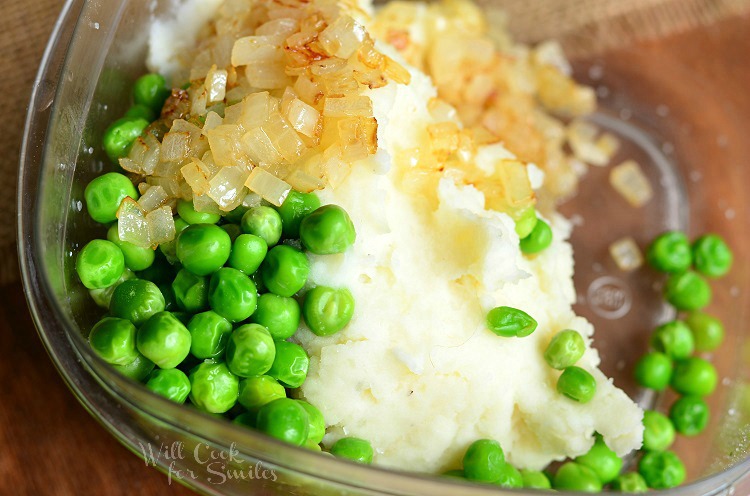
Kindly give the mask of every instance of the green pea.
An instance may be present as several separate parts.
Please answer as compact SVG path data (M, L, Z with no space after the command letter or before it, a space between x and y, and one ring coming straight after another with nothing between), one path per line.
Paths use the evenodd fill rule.
M302 308L302 314L309 329L318 336L330 336L342 330L350 322L353 315L355 303L353 297L348 289L336 289L324 286L317 286L306 293Z
M190 225L199 224L217 224L221 219L221 215L207 212L200 212L196 211L193 203L194 202L180 199L177 204L177 212L180 218Z
M641 387L662 391L669 385L672 376L673 366L673 362L671 358L665 354L660 352L651 352L642 356L636 364L634 373L636 381Z
M530 235L538 222L537 214L535 208L529 207L522 212L515 221L515 231L519 238L520 239L524 239Z
M236 240L242 233L241 229L238 224L223 224L220 226L229 236L234 246ZM231 251L230 253L230 261L231 259Z
M257 412L244 412L233 419L233 423L235 424L254 429L256 426L257 416Z
M107 155L112 162L117 163L119 159L127 156L134 141L141 136L145 129L150 125L149 121L142 118L129 118L125 117L117 120L108 127L105 131L102 138L102 145Z
M295 248L285 245L279 245L270 249L260 269L262 281L269 291L280 296L291 297L305 286L310 269L309 262L305 254Z
M224 362L219 362L212 360L206 360L192 369L189 375L191 390L189 395L191 403L201 410L211 413L224 413L231 409L237 402L239 390L239 378L232 373Z
M646 258L649 264L655 269L662 272L671 273L680 273L690 268L692 261L692 255L689 241L684 233L677 231L668 231L656 237L646 251Z
M709 396L714 390L718 382L718 375L716 370L712 364L708 361L698 357L690 357L676 362L674 372L672 376L671 385L674 390L680 394L686 395Z
M191 335L187 328L170 312L160 312L151 317L138 329L136 342L138 350L162 369L174 368L182 362L189 354L191 342Z
M308 442L317 444L321 443L325 435L326 425L323 415L316 407L305 401L301 400L297 400L300 405L305 409L308 414L309 422Z
M157 369L151 373L145 385L150 390L178 404L183 404L189 395L191 387L190 381L186 374L178 369Z
M239 384L239 396L238 400L241 405L248 410L252 411L256 411L261 407L279 398L286 398L286 389L277 380L270 376L266 375L252 376L241 380Z
M114 368L123 375L139 382L143 382L155 368L155 364L150 360L141 354L139 352L137 358L132 362L126 365L114 365Z
M105 224L115 221L117 218L116 214L123 199L127 197L137 200L139 195L137 190L129 178L119 173L111 172L99 176L89 182L84 191L84 196L88 213L93 220L100 223Z
M498 336L507 337L524 337L530 335L537 327L537 321L525 312L516 308L505 306L500 306L489 311L487 315L486 322L488 329Z
M544 353L544 358L548 365L555 369L561 370L573 365L582 357L585 351L585 343L582 336L576 330L563 330L554 336L547 347Z
M154 250L148 247L139 247L129 242L121 241L119 237L117 223L115 223L107 230L107 239L117 245L123 253L125 266L132 271L139 271L147 269L154 262L155 256Z
M643 449L649 451L663 451L669 448L675 440L675 428L670 419L662 413L651 410L645 410L643 421L644 428L643 439Z
M89 289L98 289L105 288L114 284L119 280L125 269L125 265L123 253L114 243L105 240L95 239L86 244L79 253L76 260L76 270L79 277L84 286Z
M266 293L259 296L256 310L251 317L252 322L258 323L268 329L274 339L283 340L292 336L297 330L299 326L301 313L300 307L296 300L292 298L275 295L271 293Z
M653 451L645 453L639 462L638 467L638 472L646 482L649 487L655 489L665 489L678 486L683 483L686 477L686 471L684 465L677 455L671 451Z
M167 87L164 77L158 74L146 74L135 81L133 88L133 97L136 104L144 105L159 114L166 100L170 96L171 92Z
M683 396L674 402L669 411L669 417L673 424L676 431L687 436L694 436L701 433L705 429L708 424L710 413L707 403L700 396Z
M259 431L278 439L297 446L301 446L306 443L309 433L309 419L306 410L297 401L287 398L279 398L265 405L258 411L256 427Z
M733 253L726 243L723 238L715 234L708 234L698 238L693 244L692 249L694 264L696 270L705 276L713 278L723 276L730 270L733 260Z
M716 350L724 340L725 330L721 321L717 318L703 312L697 311L689 313L685 319L685 323L689 328L693 336L695 345L695 350L699 352L708 352Z
M134 104L125 112L124 117L126 118L137 119L135 118L143 119L150 122L154 122L158 116L157 116L156 112L147 106L142 104Z
M166 303L163 295L160 289L152 282L139 279L134 279L123 282L114 290L110 304L110 312L113 316L129 320L135 325L138 326L145 322L154 315L165 310Z
M711 288L704 278L695 272L690 271L680 273L671 275L667 281L664 292L666 300L678 310L685 311L700 310L710 303L712 296Z
M246 324L234 330L230 336L226 348L226 359L230 370L236 375L243 377L248 377L266 374L272 366L276 353L275 344L269 332L263 327L257 324Z
M231 322L241 322L250 317L256 309L257 303L257 289L249 277L236 269L226 267L218 270L212 275L210 281L208 298L211 309Z
M105 309L109 309L112 295L117 286L121 283L127 280L133 279L137 276L133 272L126 268L119 279L113 284L104 288L94 289L89 290L89 293L95 303L99 306Z
M306 250L319 255L342 253L355 243L356 232L350 217L344 209L335 205L325 205L317 209L305 217L300 224L300 239Z
M198 276L185 269L179 271L171 285L174 292L176 303L181 310L192 313L204 311L208 308L208 304L209 281L207 277Z
M502 465L500 472L500 477L493 483L502 487L511 488L519 488L523 487L523 477L519 470L508 463Z
M202 276L208 275L216 271L224 265L228 259L231 251L231 240L228 234L218 226L211 224L194 224L183 230L177 238L176 253L177 257L184 268L197 275Z
M501 477L503 468L505 464L505 456L500 444L496 441L489 439L480 439L472 443L467 449L463 458L463 465L464 473L467 479L475 481L491 483L496 481Z
M282 233L285 238L299 238L300 224L305 217L320 207L320 199L313 193L302 193L292 189L282 205L277 209L282 221Z
M190 225L179 217L174 217L175 231L175 238L171 241L159 244L159 249L169 263L173 264L178 261L176 250L177 244L177 240L181 232L185 230Z
M520 240L520 247L522 252L526 254L535 254L541 252L551 245L553 234L549 224L541 219L538 219L529 235Z
M657 327L652 334L650 341L651 346L657 351L663 353L669 357L675 359L680 359L688 357L693 353L694 347L694 343L692 335L688 326L683 321L671 321Z
M111 317L105 317L94 325L90 333L88 338L90 345L94 351L108 363L116 365L127 365L131 363L138 357L139 353L136 347L136 327L128 320Z
M558 379L557 386L557 391L567 397L575 401L582 403L587 403L592 399L596 391L596 382L594 378L588 371L576 366L572 366L565 369Z
M344 437L335 442L329 451L337 457L346 459L363 464L368 464L372 463L374 451L370 442L360 438L352 437Z
M623 474L618 477L611 483L611 487L613 490L625 493L644 493L648 491L648 486L644 478L638 472L632 472Z
M271 207L263 206L258 206L249 209L243 216L241 222L241 228L244 233L254 235L263 239L266 243L267 247L271 247L277 244L282 235L282 221L278 212Z
M251 234L241 234L234 240L228 261L228 265L249 275L257 271L264 259L268 251L268 247L264 239L258 236Z
M623 465L623 461L619 458L615 452L608 447L601 436L597 434L596 439L593 446L587 453L576 458L575 462L592 470L603 484L608 483L617 477Z
M305 350L297 344L281 340L274 341L276 351L273 363L267 374L276 379L283 385L288 388L296 388L302 385L306 378L309 364L309 358Z
M541 471L528 470L522 469L520 471L522 478L524 488L543 489L551 489L551 483L548 477Z
M207 311L194 315L188 322L187 327L191 335L191 352L194 357L201 359L216 358L221 356L224 353L228 339L232 331L232 326L230 322L213 311Z
M574 462L567 462L560 467L556 473L553 480L553 486L555 490L577 491L589 493L602 492L602 484L595 472L589 468Z

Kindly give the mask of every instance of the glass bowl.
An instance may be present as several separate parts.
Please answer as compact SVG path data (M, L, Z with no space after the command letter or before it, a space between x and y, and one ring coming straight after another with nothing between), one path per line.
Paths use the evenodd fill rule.
M83 213L83 185L107 166L99 145L104 127L124 111L122 98L137 75L143 73L148 27L155 3L150 0L110 0L106 2L68 1L57 23L38 76L30 105L22 155L18 197L18 237L22 271L27 297L38 332L58 370L83 405L123 445L174 480L205 494L273 494L430 495L533 494L526 491L477 486L423 475L362 466L290 446L156 396L138 384L118 374L90 350L81 330L89 328L98 312L74 276L74 253L81 244L104 232ZM680 61L656 67L639 68L627 63L627 56L590 58L576 62L578 78L598 87L603 110L592 118L599 125L620 136L624 146L619 156L637 157L656 187L657 199L644 211L630 210L613 195L603 195L600 184L607 179L605 170L591 169L577 197L561 209L580 223L572 239L577 255L576 286L579 292L578 311L597 325L596 344L602 354L604 371L633 397L650 406L670 399L644 395L631 381L633 363L643 351L651 327L669 316L669 309L659 302L660 279L645 268L630 274L619 273L606 252L609 243L627 234L642 245L665 228L688 228L693 235L710 230L724 234L737 255L731 275L713 284L715 297L710 311L724 320L729 335L714 359L723 380L711 400L713 416L708 431L694 439L681 439L675 447L688 466L690 483L662 494L673 495L748 494L750 389L747 383L750 343L743 330L750 302L744 283L750 279L750 261L741 255L748 251L748 203L744 189L750 182L750 168L742 166L750 153L738 130L748 131L747 118L711 91L711 80L698 78ZM668 76L686 78L690 91L669 92ZM702 180L721 169L721 180Z

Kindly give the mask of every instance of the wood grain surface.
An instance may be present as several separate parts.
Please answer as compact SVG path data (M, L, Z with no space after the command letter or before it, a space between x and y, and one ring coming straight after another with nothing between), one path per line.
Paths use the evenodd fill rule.
M4 352L0 364L0 383L3 389L0 404L0 495L114 495L189 495L190 491L174 484L169 485L166 478L118 444L80 405L65 385L45 353L26 309L22 287L17 283L0 288L0 349ZM675 64L688 67L695 75L708 81L710 91L719 96L738 114L744 116L746 134L750 114L750 16L732 19L689 33L604 55L601 60L626 75L622 84L637 86L644 95L677 92L688 86L684 80L661 73L660 68ZM705 175L700 188L721 191L722 185L712 175ZM642 80L637 79L640 72L645 76ZM749 488L741 494L750 494Z

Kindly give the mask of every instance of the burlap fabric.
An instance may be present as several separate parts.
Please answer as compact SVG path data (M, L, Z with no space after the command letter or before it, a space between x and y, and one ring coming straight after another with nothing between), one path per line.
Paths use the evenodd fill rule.
M666 35L750 10L750 0L482 0L507 10L512 32L525 41L537 41L549 38L558 38L571 56L584 56L599 51L618 47L637 41ZM31 92L34 78L46 43L64 0L0 0L1 11L0 20L0 106L5 116L0 137L0 173L5 179L3 183L4 192L0 197L0 285L18 279L15 239L15 187L17 178L18 158L26 108Z

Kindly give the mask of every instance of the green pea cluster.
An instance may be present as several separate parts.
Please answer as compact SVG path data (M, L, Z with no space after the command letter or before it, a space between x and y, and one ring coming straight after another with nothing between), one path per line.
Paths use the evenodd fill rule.
M95 178L85 189L86 208L93 219L108 226L107 239L93 239L80 250L76 259L76 272L96 303L108 312L89 332L89 344L97 354L123 374L143 383L151 391L179 404L187 402L205 412L230 416L237 424L253 428L294 445L319 450L327 426L321 412L309 403L290 397L308 376L309 356L303 348L290 340L304 322L311 332L326 337L342 330L353 317L355 302L347 288L313 287L305 292L310 266L306 252L322 255L343 253L356 241L355 227L345 210L335 205L321 206L317 195L292 191L280 208L262 205L251 208L240 207L224 216L196 211L192 202L181 200L176 204L176 239L153 248L141 248L119 239L116 213L124 197L138 200L138 192L129 178L115 171ZM169 94L160 75L144 76L134 83L134 107L104 133L103 147L113 161L126 155L131 144L153 120ZM374 451L367 441L345 437L332 446L333 455L369 464Z
M462 461L462 468L446 471L443 476L509 488L517 488L588 492L601 492L606 485L615 490L634 493L647 491L647 484L638 473L619 474L624 462L604 442L597 433L593 447L585 454L563 464L555 471L519 470L507 461L503 450L497 441L489 439L481 439L474 442L467 449Z
M117 120L106 129L103 136L103 147L108 157L116 164L119 159L127 156L133 143L149 126L158 117L165 102L171 93L167 87L165 79L157 74L146 74L135 81L132 92L133 104L123 117ZM95 218L96 222L110 222Z
M506 461L504 452L501 446L497 441L489 439L479 439L471 444L467 449L462 460L462 469L451 470L444 473L443 476L469 480L475 482L495 485L508 488L534 487L539 488L550 488L549 480L540 472L526 472L526 476L511 464Z
M552 231L548 223L537 217L536 211L533 207L525 210L521 213L515 224L515 230L519 237L521 250L524 254L531 255L537 254L543 251L551 245L553 237Z
M582 336L575 330L566 329L556 334L548 344L543 356L547 364L554 369L563 371L558 378L556 388L559 393L576 402L587 403L592 400L596 392L596 382L592 374L586 370L575 365L585 352L585 343Z
M709 422L710 414L705 398L713 392L718 382L718 374L711 362L696 354L714 351L721 345L725 332L720 320L701 310L711 302L711 289L706 278L715 278L726 274L731 266L733 255L725 241L717 235L709 234L699 237L691 244L684 232L670 231L657 236L647 249L646 258L653 268L668 275L664 294L667 301L683 314L681 318L659 325L652 333L650 339L650 351L643 355L635 365L634 376L640 386L660 392L670 388L680 396L669 408L668 415L655 411L646 411L644 415L643 453L638 466L639 472L650 488L659 489L674 487L682 483L686 477L685 468L677 455L669 450L677 435L694 436L704 431Z

